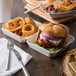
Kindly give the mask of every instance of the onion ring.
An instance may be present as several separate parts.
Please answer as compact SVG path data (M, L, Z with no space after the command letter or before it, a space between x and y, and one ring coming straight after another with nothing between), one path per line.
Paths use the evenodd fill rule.
M25 20L23 18L19 17L18 17L14 19L9 21L10 22L6 23L5 29L7 29L12 32L16 31L22 28L22 27L25 23Z
M25 18L26 24L30 24L35 25L35 22L29 17L27 17Z
M27 36L31 35L36 32L35 27L31 24L27 24L23 26L22 31L24 35L29 35Z

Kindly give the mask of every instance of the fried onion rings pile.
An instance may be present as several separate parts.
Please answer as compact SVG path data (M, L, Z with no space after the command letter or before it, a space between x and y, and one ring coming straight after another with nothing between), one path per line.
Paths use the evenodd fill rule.
M66 0L64 0L56 5L58 6L57 12L65 12L69 11L76 10L76 1Z
M37 33L37 26L36 26L34 21L29 17L26 17L25 19L21 17L17 17L17 18L11 20L7 22L5 26L3 27L6 29L13 33L14 33L19 36L22 38L20 39L24 39L29 36L35 33L36 31Z

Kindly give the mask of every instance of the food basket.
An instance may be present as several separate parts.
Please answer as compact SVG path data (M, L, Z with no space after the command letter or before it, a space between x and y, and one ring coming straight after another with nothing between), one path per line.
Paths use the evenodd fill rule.
M49 16L53 19L65 17L72 16L76 15L76 10L74 10L66 12L60 12L54 13L56 12L50 13L49 13L44 10L45 6L49 5L47 4L42 3L41 5L40 3L40 6L48 15ZM55 1L55 3L56 3L56 2Z
M4 34L17 41L21 43L25 43L26 41L30 36L29 36L25 39L21 39L20 36L17 35L11 32L6 29L3 28L3 27L5 24L4 25L3 23L2 28L1 30ZM41 23L34 20L34 21L37 26L38 27Z

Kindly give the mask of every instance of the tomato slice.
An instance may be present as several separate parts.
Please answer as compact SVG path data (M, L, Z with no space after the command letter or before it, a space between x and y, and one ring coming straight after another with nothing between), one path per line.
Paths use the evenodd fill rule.
M49 45L44 42L39 38L38 37L38 42L43 46L48 48L49 47L51 46Z

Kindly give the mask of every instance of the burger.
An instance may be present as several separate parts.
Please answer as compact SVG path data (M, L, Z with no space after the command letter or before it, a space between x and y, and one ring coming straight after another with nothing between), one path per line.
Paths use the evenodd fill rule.
M60 47L66 44L67 42L69 30L68 27L64 26L66 25L58 24L48 23L44 23L40 25L39 28L37 36L38 45L39 44L44 47L47 48L51 48Z

